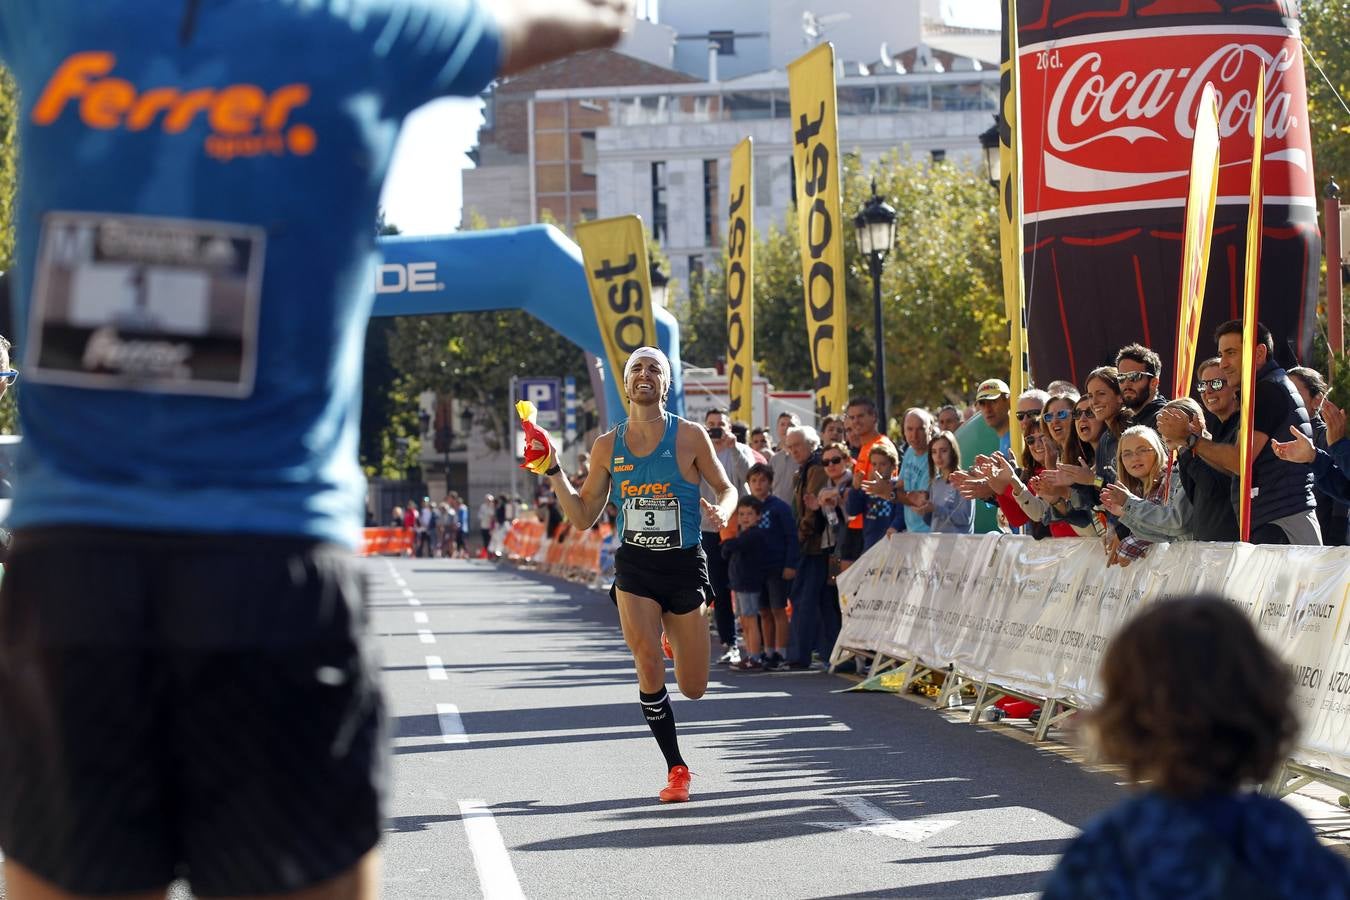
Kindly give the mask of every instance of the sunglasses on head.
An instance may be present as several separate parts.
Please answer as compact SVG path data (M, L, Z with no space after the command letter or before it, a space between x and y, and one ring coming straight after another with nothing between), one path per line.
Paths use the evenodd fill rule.
M831 457L822 457L822 462L826 465L832 465L841 464L844 462L844 458L840 456L833 456Z
M1021 422L1029 420L1033 422L1038 422L1041 416L1041 411L1019 411L1015 414L1018 421Z
M1095 413L1089 408L1083 408L1073 410L1072 418L1076 420L1081 419L1095 419Z
M1146 372L1131 372L1129 373L1123 373L1119 375L1119 383L1132 383L1147 378L1155 377L1150 373Z
M1072 412L1068 409L1061 409L1043 414L1043 418L1048 421L1063 421L1070 418Z
M1197 383L1197 391L1201 393L1208 391L1218 391L1227 386L1227 380L1219 377L1214 379L1202 380Z

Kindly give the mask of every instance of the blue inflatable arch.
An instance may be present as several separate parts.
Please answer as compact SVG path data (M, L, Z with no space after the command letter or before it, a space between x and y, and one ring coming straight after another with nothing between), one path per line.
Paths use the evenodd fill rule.
M602 359L608 359L588 289L580 248L558 229L548 224L430 237L391 236L379 239L384 265L380 272L372 317L382 317L516 309L524 310L584 350ZM684 409L678 322L666 309L654 309L658 342L673 366L668 407L682 416ZM604 379L604 419L612 426L626 415L626 405L607 370Z

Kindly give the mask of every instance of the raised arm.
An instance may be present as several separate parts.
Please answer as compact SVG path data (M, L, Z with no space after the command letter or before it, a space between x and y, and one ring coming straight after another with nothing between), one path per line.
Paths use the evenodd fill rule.
M511 75L576 52L613 46L633 21L634 0L495 0L493 7L501 32L502 56L500 75Z
M604 511L609 498L611 475L608 466L612 456L614 432L610 431L596 439L591 452L591 464L586 478L578 492L563 472L548 476L557 498L558 505L568 523L579 529L588 529L594 526Z

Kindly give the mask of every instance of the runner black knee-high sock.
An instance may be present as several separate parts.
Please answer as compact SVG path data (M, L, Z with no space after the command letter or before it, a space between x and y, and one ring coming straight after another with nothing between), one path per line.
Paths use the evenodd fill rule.
M651 694L640 692L640 698L645 718L665 758L668 769L685 764L678 747L675 722L667 691L664 685L659 691Z

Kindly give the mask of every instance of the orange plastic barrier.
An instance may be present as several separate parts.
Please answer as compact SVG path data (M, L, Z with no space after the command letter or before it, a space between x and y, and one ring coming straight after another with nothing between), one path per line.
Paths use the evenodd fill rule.
M364 528L363 533L363 543L361 555L365 556L410 554L413 550L414 532L410 529L387 527L389 528Z
M544 523L535 517L513 520L510 526L503 545L507 556L512 559L530 559L538 553L542 545L545 529Z
M545 525L537 519L531 517L513 521L503 544L506 557L515 560L533 560L544 550L541 566L546 571L560 577L589 581L599 575L603 543L613 530L607 523L585 531L578 531L563 523L544 549Z

